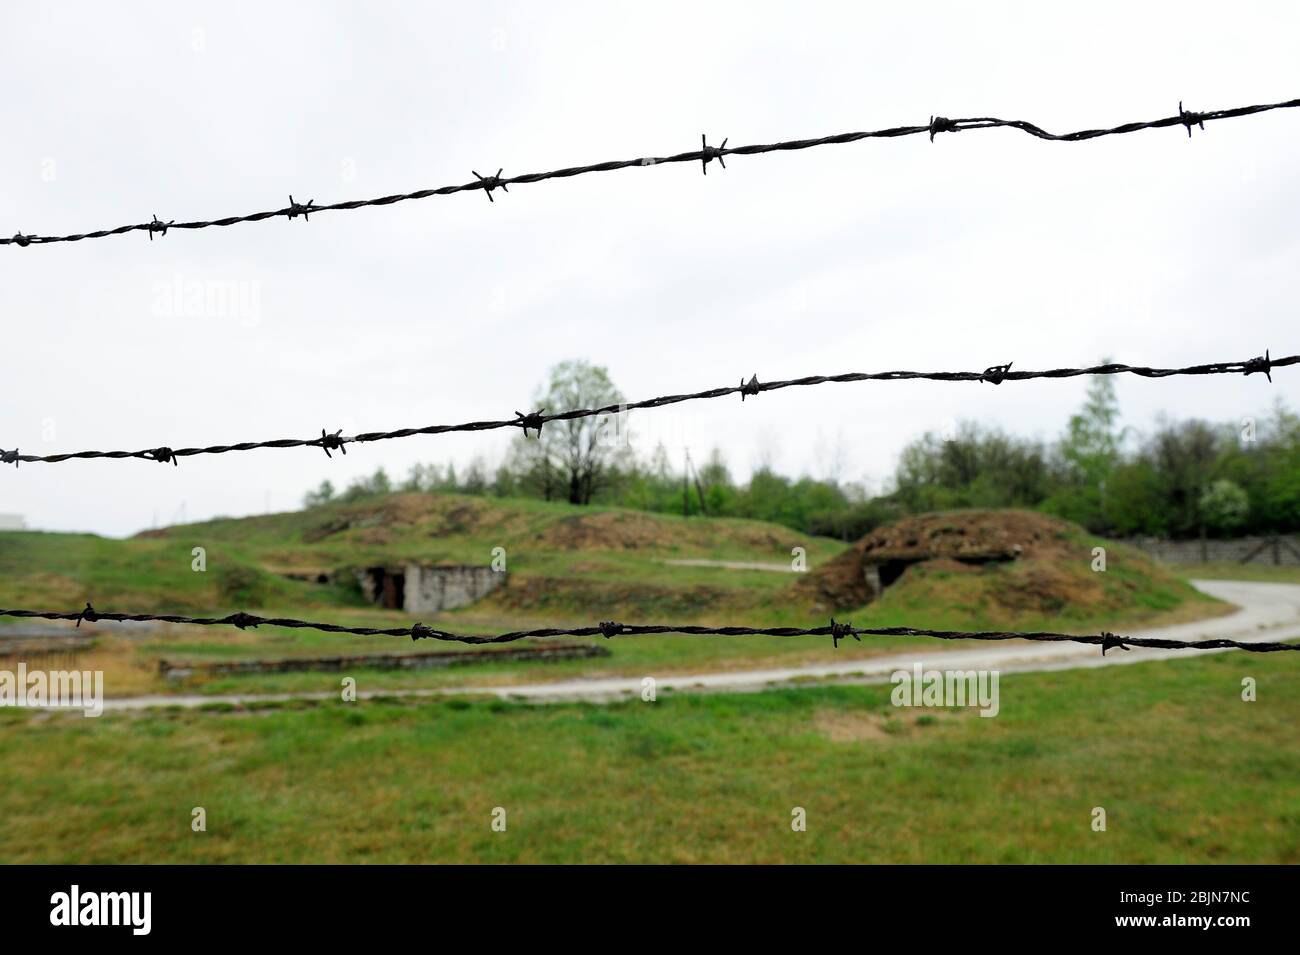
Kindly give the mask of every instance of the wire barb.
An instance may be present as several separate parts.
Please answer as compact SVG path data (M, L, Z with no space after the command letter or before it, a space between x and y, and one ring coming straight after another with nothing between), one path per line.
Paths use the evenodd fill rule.
M726 169L724 157L728 139L725 137L720 146L714 147L710 147L707 143L707 139L706 134L701 134L701 140L702 144L701 153L702 173L707 176L707 167L709 162L716 159L724 170Z
M153 460L157 461L164 464L169 462L178 467L178 461L172 449L164 446L154 449L149 452Z
M599 623L599 628L603 636L607 639L624 632L624 625L614 621L603 621Z
M832 616L830 628L833 641L833 648L837 649L839 640L852 636L858 642L862 642L860 638L850 622L837 623Z
M321 437L313 442L322 448L328 457L332 458L331 450L339 450L346 456L345 440L341 437L341 428L332 434L328 434L322 427L321 433Z
M1131 649L1124 641L1126 639L1104 630L1101 635L1101 650L1103 658L1108 650L1117 648L1127 651Z
M473 174L479 180L479 184L474 188L483 188L485 191L490 202L494 202L491 194L494 189L499 188L504 192L508 192L507 184L501 180L501 176L502 168L499 168L497 174L486 177L482 176L475 171L471 170Z
M1243 363L1243 374L1248 376L1254 373L1264 373L1269 382L1272 383L1271 374L1273 364L1271 360L1269 351L1266 349L1265 355L1251 359Z
M1192 126L1198 126L1204 132L1204 122L1206 117L1204 113L1193 112L1184 110L1182 100L1179 103L1179 119L1182 125L1186 127L1189 140L1192 136Z
M309 215L311 211L315 211L314 207L314 199L309 201L305 204L300 204L296 202L291 193L289 196L289 209L287 218L291 220L301 215L305 221L309 221Z
M516 410L515 413L517 420L512 423L517 425L523 429L525 439L528 435L528 431L531 429L536 431L536 435L540 440L540 434L545 420L544 413L546 409L544 408L526 415Z
M999 385L1004 381L1011 368L1013 363L1009 362L1005 364L990 366L983 373L980 377L980 381Z
M419 622L418 622L410 628L411 641L414 642L420 639L430 639L434 637L435 631Z
M747 396L757 396L761 391L761 387L756 375L754 373L747 384L742 377L739 387L739 389L743 402Z
M165 236L169 227L173 225L175 220L171 220L167 222L160 221L155 214L152 221L147 225L150 241L152 241L155 233L159 233L161 236Z
M94 623L100 618L92 606L91 602L87 601L84 609L77 614L76 621L76 627L79 628L82 621L84 620L89 623Z
M7 464L12 464L17 468L21 459L18 448L7 451L0 450L0 463Z
M26 236L20 231L13 236L13 238L9 241L21 247L27 247L31 242L32 236Z
M242 630L250 627L255 628L261 623L264 622L262 618L242 612L237 612L226 618L224 622L231 624Z
M959 130L958 121L941 116L937 116L931 115L927 129L928 129L930 142L933 143L936 133L947 132L954 132Z

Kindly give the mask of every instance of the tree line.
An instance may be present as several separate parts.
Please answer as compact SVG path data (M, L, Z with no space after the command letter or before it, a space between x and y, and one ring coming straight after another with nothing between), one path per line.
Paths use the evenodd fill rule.
M1148 535L1177 538L1300 531L1300 419L1279 402L1262 418L1223 423L1163 419L1145 435L1122 426L1112 377L1094 378L1084 403L1054 441L1023 438L973 422L960 422L949 434L926 433L903 448L892 481L877 495L858 482L785 476L762 466L745 482L736 482L717 448L698 467L687 455L678 469L662 444L645 460L632 452L616 415L547 423L539 437L516 438L504 460L493 468L480 456L458 472L454 464L420 464L396 482L382 468L338 491L327 480L304 498L307 507L333 500L354 501L398 491L463 494L564 501L581 505L611 505L656 512L748 518L778 523L806 533L854 540L885 522L905 515L965 507L1016 507L1033 509L1074 521L1099 534L1118 536ZM564 408L615 405L624 400L605 370L580 360L557 365L533 407Z

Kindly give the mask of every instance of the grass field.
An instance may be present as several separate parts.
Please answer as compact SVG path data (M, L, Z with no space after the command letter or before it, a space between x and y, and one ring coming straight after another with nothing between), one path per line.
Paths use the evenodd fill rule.
M1300 719L1300 661L1281 653L1262 659L1234 654L1053 674L1008 675L1001 682L1001 715L985 720L970 710L909 710L890 706L888 686L815 688L736 696L661 696L657 703L539 707L472 701L342 703L241 712L163 711L89 719L0 710L0 752L10 775L0 795L0 854L5 862L620 861L653 862L1300 862L1300 768L1293 731ZM1258 679L1258 703L1240 700L1241 677ZM207 832L190 832L191 809L206 809ZM791 832L791 810L806 809L807 832ZM1107 810L1108 831L1091 831L1092 809ZM491 813L506 809L507 832L491 832Z

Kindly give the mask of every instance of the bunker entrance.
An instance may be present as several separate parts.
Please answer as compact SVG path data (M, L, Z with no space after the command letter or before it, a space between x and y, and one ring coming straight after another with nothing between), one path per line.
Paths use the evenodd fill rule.
M878 577L881 588L887 587L895 583L908 567L920 561L912 560L894 560L885 560L877 566Z
M895 559L882 560L874 565L879 586L876 592L895 583L909 567L922 562L930 558L908 559ZM963 555L952 558L960 563L974 566L1007 563L1016 559L1016 553L1000 554Z
M392 571L384 567L373 567L366 570L370 583L369 594L374 602L385 609L404 609L406 580L404 573Z

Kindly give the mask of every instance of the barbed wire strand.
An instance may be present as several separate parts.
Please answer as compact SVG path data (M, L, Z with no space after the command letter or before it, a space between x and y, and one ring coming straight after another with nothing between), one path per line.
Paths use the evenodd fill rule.
M700 162L706 175L709 163L715 160L725 169L724 157L795 151L829 145L846 144L868 139L891 138L928 134L932 143L936 134L995 128L1013 128L1040 139L1059 142L1077 142L1142 130L1183 126L1190 137L1194 127L1204 130L1204 123L1300 106L1300 98L1288 101L1200 112L1186 111L1180 101L1179 114L1155 120L1125 123L1114 127L1053 134L1030 122L986 117L952 119L933 115L927 124L839 134L817 138L728 147L725 138L720 146L708 146L706 135L701 137L702 149L670 155L610 161L503 178L501 168L495 175L483 176L473 171L474 181L369 199L318 205L313 200L299 204L290 195L288 207L219 219L177 222L160 220L155 214L151 221L90 232L57 236L17 234L10 238L0 238L0 245L27 246L97 239L139 231L164 238L169 230L191 230L228 226L280 217L309 219L310 214L359 209L482 189L491 201L496 188L508 193L508 186L644 166Z
M79 459L140 459L176 465L179 458L272 448L321 447L329 457L332 449L346 453L347 445L446 433L487 431L515 427L538 434L545 423L622 414L635 410L657 408L689 401L712 399L738 394L744 399L766 392L831 383L916 380L954 382L982 382L997 385L1002 382L1068 378L1090 375L1130 374L1146 378L1232 374L1263 374L1271 382L1271 371L1277 368L1300 364L1300 354L1272 360L1268 351L1262 356L1243 361L1222 362L1175 368L1157 368L1114 363L1078 368L1059 368L1041 371L1012 371L1012 363L992 366L981 372L933 372L895 371L812 376L773 382L759 382L756 375L737 385L684 394L663 396L639 401L546 414L544 409L526 414L516 411L514 419L447 424L343 436L341 430L308 439L281 439L174 449L168 446L132 451L106 451L92 450L46 455L21 454L18 449L0 450L0 464L55 463Z
M1106 631L1096 634L1069 634L1047 631L959 631L904 627L862 628L832 619L830 625L810 628L729 626L715 627L675 624L638 625L604 621L595 626L522 630L486 636L452 633L417 623L408 627L373 628L306 621L294 618L270 618L239 612L222 617L193 617L169 614L133 614L96 611L89 602L80 612L58 612L0 608L0 616L65 621L88 622L160 622L185 625L250 627L269 626L365 636L394 636L478 645L508 643L528 638L655 635L670 634L713 636L777 636L782 637L831 636L835 647L849 636L860 642L860 636L903 636L954 640L1064 642L1101 646L1103 655L1110 649L1146 648L1181 650L1237 649L1254 652L1300 651L1300 644L1269 642L1244 642L1221 638L1192 641L1122 636Z

